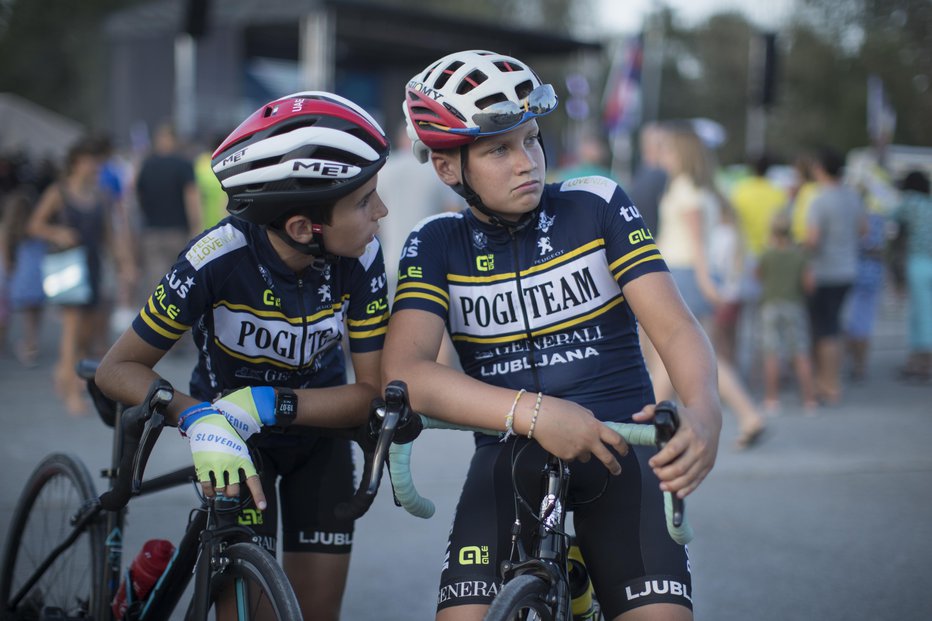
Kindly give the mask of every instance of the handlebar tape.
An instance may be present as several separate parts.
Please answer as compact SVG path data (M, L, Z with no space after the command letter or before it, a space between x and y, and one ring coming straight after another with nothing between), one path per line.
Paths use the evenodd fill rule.
M412 444L399 445L394 443L390 449L390 474L398 502L410 513L416 517L431 518L435 511L435 506L432 501L420 495L414 484L410 467L410 459ZM657 437L654 425L621 423L604 423L624 437L629 444L636 445L655 446ZM684 517L679 527L674 525L673 495L665 491L664 496L664 506L668 532L673 540L682 545L692 540L694 533ZM496 435L500 432L485 429L466 427L431 418L421 415L421 421L424 429L449 429L464 430Z

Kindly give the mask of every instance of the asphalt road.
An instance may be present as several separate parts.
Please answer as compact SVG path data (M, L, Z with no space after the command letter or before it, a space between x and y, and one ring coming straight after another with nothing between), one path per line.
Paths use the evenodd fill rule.
M805 417L790 386L785 392L785 413L771 420L761 444L740 454L730 447L736 435L734 420L726 414L720 453L714 472L686 504L697 537L689 546L697 621L872 620L932 620L932 591L925 582L932 569L932 384L908 385L894 380L894 370L906 354L902 304L887 302L883 307L872 350L868 380L847 387L843 405ZM415 480L422 493L437 502L437 514L428 520L411 517L393 505L387 482L369 513L358 522L343 619L432 620L437 584L452 513L471 450L470 434L432 430L418 440L413 457ZM109 463L110 434L96 417L73 419L64 414L50 386L58 319L50 313L39 367L24 370L8 353L0 357L0 401L3 407L0 453L4 459L0 484L0 537L5 541L11 512L27 475L47 452L64 451L78 455L94 474ZM181 488L134 500L128 519L125 560L152 536L179 540L188 510L197 503L192 488ZM156 474L191 462L186 442L170 429L159 440L148 472ZM158 367L169 380L185 386L191 358L172 355Z

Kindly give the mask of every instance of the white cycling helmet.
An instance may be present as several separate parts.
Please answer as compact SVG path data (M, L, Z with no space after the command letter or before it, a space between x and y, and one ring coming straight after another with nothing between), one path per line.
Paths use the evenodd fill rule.
M330 206L371 179L385 163L389 152L389 143L380 125L361 107L349 100L329 92L310 91L292 94L268 103L257 110L229 135L213 154L212 167L229 198L227 209L233 216L265 226L301 209Z
M536 73L515 58L488 51L472 50L450 54L433 63L413 77L406 86L403 108L408 134L412 141L415 154L421 162L426 162L430 150L443 150L467 145L480 137L506 132L536 117L550 113L557 107L558 99L551 84L542 84Z

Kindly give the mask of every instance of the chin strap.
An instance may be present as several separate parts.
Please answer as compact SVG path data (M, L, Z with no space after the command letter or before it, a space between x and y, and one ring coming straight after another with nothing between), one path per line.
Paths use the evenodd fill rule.
M322 232L322 225L318 224L312 224L313 237L311 242L307 243L301 243L294 240L283 231L277 228L271 227L266 227L290 247L305 255L316 257L315 265L318 263L333 262L337 257L328 252L325 247Z

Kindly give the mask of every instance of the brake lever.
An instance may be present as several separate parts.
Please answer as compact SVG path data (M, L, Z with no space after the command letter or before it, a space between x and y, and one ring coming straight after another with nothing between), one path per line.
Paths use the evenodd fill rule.
M658 451L663 449L676 433L680 425L680 418L675 404L666 400L656 404L653 421L656 431L656 444ZM678 528L683 524L685 509L685 504L683 499L671 494L673 514L673 525Z

